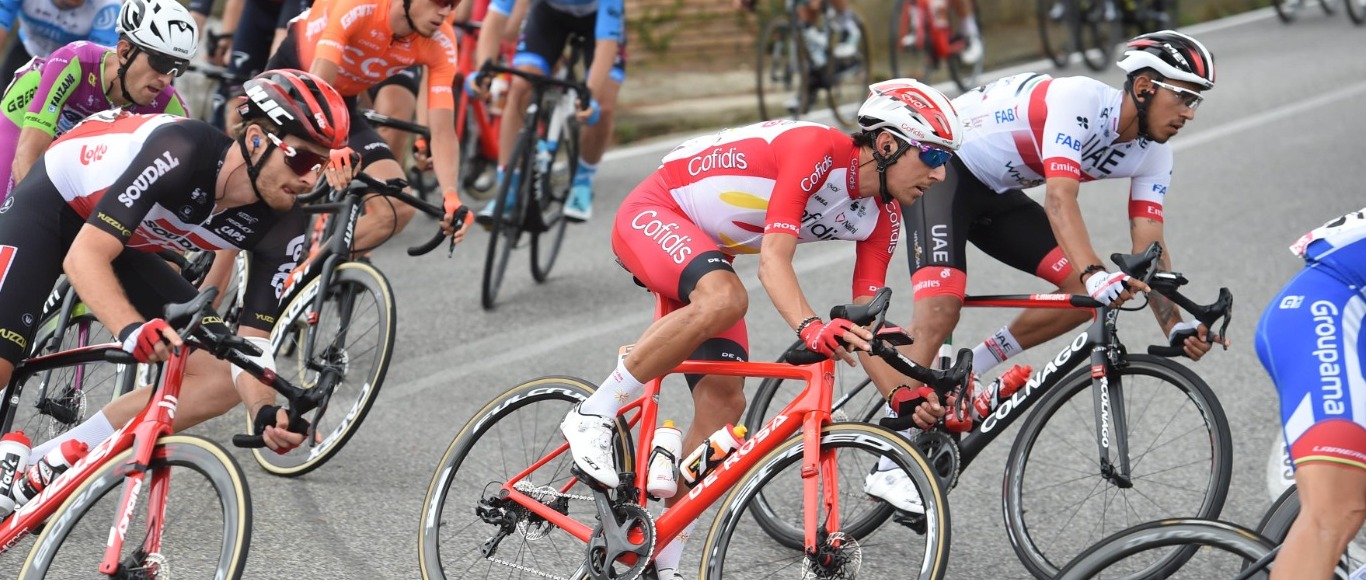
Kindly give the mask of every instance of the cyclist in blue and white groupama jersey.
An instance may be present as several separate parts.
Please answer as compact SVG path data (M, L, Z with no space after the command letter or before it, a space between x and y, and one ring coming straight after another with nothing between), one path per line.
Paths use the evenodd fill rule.
M76 41L85 40L106 46L113 46L118 40L116 24L121 0L0 0L0 47L5 45L17 23L20 43L16 43L0 66L0 82L8 83L13 74L33 57L47 57L59 48Z

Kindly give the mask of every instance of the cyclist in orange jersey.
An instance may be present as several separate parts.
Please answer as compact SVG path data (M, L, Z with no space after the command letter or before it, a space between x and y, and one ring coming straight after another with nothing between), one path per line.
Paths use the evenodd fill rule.
M361 155L360 170L381 180L405 176L392 150L363 116L356 113L356 96L415 64L426 66L428 79L427 108L432 133L431 146L433 158L458 160L460 153L454 129L454 102L452 88L456 66L456 42L448 18L458 0L321 0L291 22L285 39L268 64L268 68L297 68L307 70L330 82L348 102L353 120L350 135L350 148ZM366 202L366 213L357 224L356 251L372 249L403 229L415 210L377 196ZM457 163L441 163L434 168L445 200L448 220L461 203L457 194ZM333 166L341 171L328 173L333 186L343 185L355 168L350 167L349 152L334 152Z

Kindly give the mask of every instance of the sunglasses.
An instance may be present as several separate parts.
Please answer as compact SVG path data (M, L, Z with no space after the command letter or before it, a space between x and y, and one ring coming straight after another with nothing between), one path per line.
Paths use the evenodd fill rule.
M439 9L443 9L452 8L459 3L460 0L429 0Z
M328 156L290 146L273 133L267 133L268 138L279 148L284 155L284 160L286 164L296 175L301 177L319 173L329 160Z
M1157 86L1171 91L1177 95L1185 107L1193 111L1198 109L1204 98L1200 93L1177 86L1155 80L1150 80L1151 83Z
M914 141L909 141L910 145L920 149L919 158L928 168L932 170L944 165L952 158L953 154L952 152L927 145Z
M158 74L179 77L185 73L189 63L188 61L148 51L143 51L146 55L149 66Z

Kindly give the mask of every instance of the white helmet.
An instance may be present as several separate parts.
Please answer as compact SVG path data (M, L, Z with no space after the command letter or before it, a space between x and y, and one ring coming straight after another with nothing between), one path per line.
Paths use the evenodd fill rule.
M198 29L188 10L175 0L125 0L118 15L117 29L121 36L140 49L188 61L193 57L197 49Z
M863 131L887 130L904 140L939 146L954 152L961 145L965 129L949 99L938 90L913 79L904 78L880 82L870 86L870 95L858 110L858 122Z
M1212 89L1215 82L1215 68L1213 56L1205 46L1190 36L1170 30L1165 30L1136 36L1126 44L1123 58L1116 64L1130 75L1145 69L1152 69L1165 78L1188 82L1206 90Z

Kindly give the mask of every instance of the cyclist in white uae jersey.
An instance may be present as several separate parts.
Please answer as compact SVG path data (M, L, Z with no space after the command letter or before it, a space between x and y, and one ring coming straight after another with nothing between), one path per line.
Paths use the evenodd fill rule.
M611 451L612 419L621 406L640 395L643 385L687 359L744 361L748 359L745 317L749 295L730 263L739 254L758 254L760 280L778 312L811 350L854 364L849 352L868 349L869 331L841 318L823 322L813 311L799 286L792 262L798 243L836 239L857 241L853 289L855 303L866 303L884 282L886 270L897 241L899 203L912 203L943 176L943 167L960 141L963 129L948 99L934 89L907 78L872 85L872 94L859 110L860 132L851 136L821 125L791 121L773 121L688 141L666 156L660 168L632 191L619 209L613 225L612 248L624 267L663 301L663 313L589 399L568 414L561 425L577 466L598 482L613 487L619 482ZM709 433L738 420L745 406L742 378L689 376L695 413L682 445L693 449ZM655 562L660 578L673 580L688 531L661 550ZM864 359L865 367L884 393L890 392L900 376L884 363ZM944 411L932 401L910 410L927 425Z
M1366 337L1360 331L1366 310L1366 207L1335 219L1301 237L1290 250L1305 260L1305 266L1272 300L1261 317L1255 337L1258 356L1278 389L1284 433L1294 464L1302 508L1276 560L1271 575L1273 580L1292 578L1330 578L1341 555L1366 520L1366 376L1362 366Z
M1147 287L1121 273L1108 273L1091 243L1077 201L1081 183L1106 178L1130 177L1129 228L1135 252L1157 241L1165 247L1163 205L1170 181L1173 153L1165 143L1193 118L1205 92L1215 86L1214 58L1195 38L1164 30L1131 39L1119 64L1128 74L1123 90L1081 77L1053 79L1043 75L1027 74L1005 78L954 99L968 127L959 156L950 164L945 182L914 206L905 209L915 303L911 333L917 341L907 349L911 359L927 364L957 324L966 286L966 245L969 241L1001 262L1054 283L1062 293L1087 294L1105 303L1116 303ZM974 371L980 374L1028 348L1060 335L1090 317L1089 311L1026 311L974 349ZM1149 301L1164 333L1192 359L1198 359L1211 348L1206 327L1182 321L1179 309L1162 295L1150 294ZM1047 184L1043 206L1026 196L1020 189ZM1171 269L1170 252L1163 252L1160 269Z

